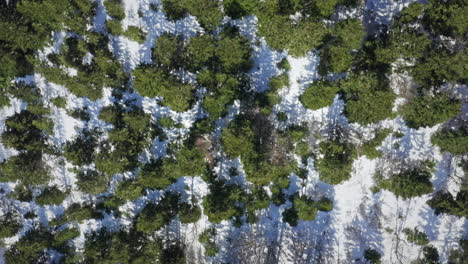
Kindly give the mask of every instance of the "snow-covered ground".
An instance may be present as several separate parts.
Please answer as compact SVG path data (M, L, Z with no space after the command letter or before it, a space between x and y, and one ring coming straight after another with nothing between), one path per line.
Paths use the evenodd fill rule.
M278 263L315 263L319 255L329 256L330 263L352 263L361 258L365 249L375 247L382 255L383 263L407 263L421 254L422 247L405 242L402 232L403 228L418 228L425 231L434 246L438 249L442 262L446 261L449 250L454 249L460 238L467 235L467 219L446 215L436 215L426 203L430 195L404 200L387 191L381 191L374 194L370 189L375 185L373 177L379 161L361 157L354 162L352 177L341 184L332 186L319 181L311 158L308 165L308 178L303 180L291 175L291 188L305 195L329 197L335 203L331 212L319 212L314 222L300 221L297 227L292 228L282 221L281 213L291 204L279 206L272 205L260 213L260 221L252 226L235 229L227 220L215 226L218 231L217 242L220 247L220 254L212 260L214 264L231 258L228 237L235 237L249 231L257 235L258 242L278 245ZM267 91L269 78L281 73L276 64L283 58L287 58L291 66L289 73L289 86L280 91L281 103L274 107L274 112L285 112L288 117L287 124L307 123L317 125L323 129L330 123L338 123L356 129L355 125L349 124L343 114L343 101L336 97L332 106L313 111L305 108L298 100L305 88L319 77L317 69L320 58L313 50L305 57L295 58L269 48L264 39L257 35L255 17L250 16L240 20L232 21L252 43L254 66L250 74L252 85L258 91ZM147 34L145 42L141 44L121 36L111 37L110 48L129 72L141 63L151 62L151 49L159 36L166 32L181 34L187 38L203 31L194 17L190 16L177 22L168 21L162 11L156 12L149 8L149 3L159 2L147 0L122 0L127 15L123 22L124 29L130 25L141 26ZM437 130L438 126L431 128L409 129L399 117L393 120L387 120L376 125L405 133L402 138L387 137L380 148L384 153L395 152L404 159L421 160L432 156L437 164L432 180L436 190L457 191L457 185L447 176L460 168L450 162L452 158L431 145L430 136ZM54 133L50 140L58 147L71 139L84 127L99 127L106 131L109 127L97 118L100 109L114 101L110 89L105 89L101 99L94 101L74 96L65 87L46 81L40 74L25 78L39 87L45 100L61 96L67 98L68 108L72 109L87 106L92 119L87 124L68 115L65 110L52 106L51 117L55 122ZM129 223L129 218L140 210L147 201L160 199L158 191L124 205L119 209L128 212L127 218L117 219L108 214L101 220L88 220L78 225L81 235L74 240L78 248L83 246L86 233L104 226L112 229ZM186 134L192 125L203 113L199 102L186 112L178 113L158 104L157 99L131 94L153 118L168 116L185 126L174 133ZM94 198L73 190L63 205L41 207L34 203L15 202L14 206L23 213L33 210L44 224L63 212L72 203ZM373 20L385 24L390 23L393 16L413 0L368 0L364 9L370 12ZM195 224L182 225L175 220L171 225L179 230L193 252L203 252L203 247L198 241L197 236L210 225L205 215ZM193 193L201 201L208 191L207 184L199 177L183 177L170 187L186 196ZM76 176L68 170L72 164L57 166L58 161L50 161L53 166L54 179L50 184L61 188L74 187ZM26 103L13 99L10 107L0 108L0 133L4 130L6 118L26 107ZM155 140L153 146L145 151L144 157L164 155L167 144ZM96 30L102 30L106 15L102 0L98 0L98 13L93 25ZM58 52L65 36L63 32L55 33L55 41L44 53ZM217 123L217 133L238 112L239 106L237 101L231 108L230 115ZM0 143L0 161L18 153L14 150L8 149ZM408 77L403 74L390 77L392 88L398 93L398 83ZM20 238L16 236L5 240L5 245L10 245ZM12 190L15 186L11 184L0 184L4 190ZM23 233L33 225L28 220L19 235ZM239 160L225 162L240 168ZM169 133L169 141L178 135ZM400 146L396 151L393 146L398 142ZM359 128L369 132L371 128ZM203 261L199 255L196 262ZM138 15L139 9L143 16Z

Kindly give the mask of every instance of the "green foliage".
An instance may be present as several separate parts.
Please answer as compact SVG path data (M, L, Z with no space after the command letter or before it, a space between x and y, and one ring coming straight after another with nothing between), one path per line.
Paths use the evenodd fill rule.
M102 110L99 117L114 125L114 129L110 131L108 140L100 142L100 150L95 159L96 168L101 171L111 176L115 174L135 169L139 164L138 157L144 148L149 146L149 138L152 132L150 128L151 119L149 115L144 113L142 109L134 107L125 111L120 105L116 104Z
M51 129L50 124L50 119L46 118L41 115L35 114L27 110L20 111L21 112L7 118L5 122L6 126L5 132L1 136L2 143L9 148L14 148L20 151L35 151L40 152L46 150L46 137L44 132L50 132Z
M140 234L136 233L128 233L122 230L115 232L111 232L103 228L87 235L87 237L84 248L84 256L83 263L101 263L105 264L120 263L150 263L159 259L162 252L162 246L159 240L155 241L151 241L145 238Z
M94 150L98 147L97 136L100 134L94 130L82 130L82 133L73 140L66 143L63 149L64 153L63 154L66 159L75 165L79 166L91 164L94 159Z
M67 114L76 119L78 119L84 121L88 121L90 120L90 116L88 112L87 111L87 107L82 107L84 108L80 108L69 110L68 109Z
M174 69L178 69L182 65L184 48L183 43L183 39L181 35L174 35L167 33L165 33L156 40L155 46L152 50L152 56L154 63L160 67L166 70Z
M383 120L391 116L394 101L396 96L388 86L386 81L380 81L378 75L368 72L366 73L362 72L358 74L353 74L347 79L341 82L340 84L345 94L344 97L345 103L346 101L344 112L350 122L356 122L363 125L367 125L373 123Z
M184 203L180 205L179 219L180 219L181 223L185 224L190 223L194 223L198 221L201 217L201 210L198 206L186 203Z
M51 98L51 102L57 107L61 108L65 108L67 105L67 103L66 98L62 97L56 97L52 99Z
M440 263L439 259L439 255L437 249L431 245L428 245L423 248L423 256L415 261L411 262L411 264L436 264Z
M439 49L437 50L433 49L420 60L414 67L410 69L410 73L417 83L425 87L437 87L443 85L444 82L463 83L467 83L467 70L462 66L468 64L468 51L464 50L454 53L450 53L443 49Z
M0 217L0 239L1 239L14 236L22 227L22 225L19 220L19 217L15 214L11 212L6 213Z
M35 202L40 205L44 206L49 204L56 205L60 205L63 201L66 198L67 194L66 192L62 192L58 187L54 185L55 186L47 187L42 190L42 191L39 196L36 197Z
M6 263L18 263L22 264L33 263L39 263L45 249L49 248L53 240L53 236L42 226L34 227L28 231L21 237L19 241L14 244L5 252L4 257Z
M138 215L136 219L136 230L142 232L147 233L151 233L160 229L167 224L177 215L178 205L178 196L168 193L163 197L158 204L152 203L148 203Z
M419 96L415 98L409 103L402 106L400 111L408 126L412 128L427 127L431 127L439 123L445 122L449 119L455 117L460 112L461 106L459 101L450 98L446 95L442 94L433 97L429 96Z
M430 29L432 33L437 34L454 37L460 38L464 36L468 27L468 24L466 20L466 14L468 11L467 2L464 0L446 1L448 2L441 1L431 0L425 13L423 20L426 26Z
M199 148L195 147L191 148L184 146L179 150L174 158L168 158L163 161L162 169L162 173L168 177L176 179L183 176L196 176L203 175L206 170L206 164L203 153Z
M80 230L79 232L78 228L67 228L65 229L60 231L54 234L54 243L59 245L67 242L68 241L77 237L80 235Z
M118 198L125 200L134 200L141 196L142 196L143 190L142 186L138 184L139 183L134 180L125 180L120 183L119 184L116 189L115 194Z
M381 264L381 254L377 251L374 249L366 249L364 252L364 258L372 264Z
M343 72L348 70L351 66L353 62L353 50L359 49L361 47L361 43L365 35L364 28L361 22L355 19L349 19L338 23L332 32L329 43L323 49L319 67L320 74L324 75L330 72Z
M28 84L24 82L18 81L20 82L14 82L13 84L9 83L10 84L5 84L5 92L30 104L39 105L41 105L37 102L40 102L41 96L40 90L34 85Z
M328 212L332 210L333 208L333 202L329 199L325 197L322 197L316 204L317 209L320 211Z
M351 145L335 141L321 142L320 145L321 153L325 156L316 162L316 169L318 170L321 180L329 184L339 184L346 180L350 178L352 169L353 162L356 155L355 150Z
M32 201L33 197L32 191L26 185L22 184L18 184L15 188L13 192L10 193L6 196L10 199L13 199L18 200L24 202L28 202Z
M184 1L176 0L163 0L162 2L163 10L168 18L168 19L173 20L177 20L181 19L185 17L187 13L187 9L184 5Z
M317 215L317 208L315 204L315 201L311 199L306 196L300 196L302 197L295 198L294 201L294 208L296 209L298 217L300 220L309 221L313 221Z
M175 182L176 178L171 174L167 175L163 173L161 169L162 165L162 160L152 160L142 166L138 179L138 182L144 187L153 189L154 188L164 190L170 185Z
M242 85L243 79L245 75L238 76L234 75L219 73L215 73L211 71L203 71L197 75L199 84L204 86L208 88L209 90L202 104L204 110L208 112L210 120L215 120L223 116L227 113L227 105L231 104L235 98L236 93L237 93Z
M456 130L445 128L446 129L441 129L432 136L431 139L432 144L436 145L440 147L441 151L446 151L451 153L455 155L462 155L467 153L468 147L468 133L467 128L463 126Z
M112 35L122 35L124 32L122 25L120 20L110 19L112 20L107 20L105 26L107 32Z
M376 51L376 59L380 62L390 64L394 62L399 58L403 59L407 61L411 61L422 58L429 49L431 44L431 40L428 36L417 31L406 27L401 30L397 28L390 31L388 38L384 44L379 46Z
M123 33L124 36L129 37L128 38L137 42L140 44L142 44L145 42L146 36L145 32L142 31L142 29L136 26L128 26L127 30L124 32Z
M216 233L216 229L212 228L210 228L205 230L200 234L199 238L199 242L202 243L205 249L205 254L208 256L213 257L217 254L219 250L215 240Z
M198 35L189 39L189 42L186 46L185 53L186 61L187 59L186 66L187 68L193 71L197 71L201 69L206 66L210 66L213 62L215 56L216 48L216 42L212 35L206 34L202 35Z
M286 222L290 225L294 227L295 226L297 226L298 222L298 213L294 206L290 208L286 209L285 209L282 214L282 218L284 222Z
M234 216L238 215L240 209L237 205L238 201L242 200L244 193L243 195L242 189L235 185L228 185L222 182L216 181L210 185L210 191L208 195L204 197L203 204L204 212L208 217L208 221L215 223L219 223L224 220L229 220Z
M254 0L227 0L222 2L224 3L223 4L224 10L226 14L227 15L233 19L239 19L247 15L252 14L256 7L257 2Z
M364 155L368 157L366 158L373 159L378 158L382 156L382 153L376 149L377 147L381 145L384 139L390 134L390 130L388 129L382 129L376 133L373 139L367 142L362 146L362 150Z
M151 97L159 96L162 97L161 105L170 107L173 111L183 112L188 110L192 105L194 97L193 98L194 86L180 82L173 76L153 67L142 66L134 70L133 73L135 78L134 83L135 88L142 96Z
M434 209L436 215L442 214L448 214L455 215L461 217L468 217L468 210L466 206L468 199L468 191L462 190L456 195L456 199L453 198L452 194L442 192L438 192L434 195L432 199L427 202L430 207Z
M233 158L248 154L253 149L253 145L254 133L249 124L244 121L240 121L239 123L232 123L227 127L223 129L221 140L224 150L229 156Z
M291 68L291 66L288 60L286 59L288 58L284 58L279 62L277 63L277 67L280 69L284 70L285 72L289 72Z
M463 263L463 261L467 259L468 255L468 240L464 239L460 239L460 248L458 249L452 249L450 250L450 254L448 258L448 264L454 264Z
M409 24L417 21L419 17L422 13L424 10L424 5L418 2L414 2L409 5L400 11L400 12L396 18L396 22L404 24Z
M322 22L316 22L309 19L300 20L296 23L291 22L289 17L283 16L273 16L265 14L266 15L259 16L259 31L262 36L264 36L270 47L277 50L288 50L289 54L297 57L304 56L308 52L322 44L322 39L325 34L326 30Z
M44 184L48 182L50 178L50 168L42 158L42 154L34 152L21 152L21 153L8 159L0 164L0 181L14 181L18 180L22 183L26 185L35 185Z
M331 105L337 92L339 91L339 86L335 83L327 81L318 81L313 83L307 87L303 94L298 98L304 106L309 109L316 110Z
M252 67L251 54L250 44L246 36L241 36L236 30L232 29L228 29L223 31L220 38L217 43L216 54L219 60L223 72L227 73L231 73L246 72Z
M407 240L410 242L420 246L424 246L428 244L429 243L429 239L428 239L426 234L425 233L420 231L415 227L413 230L408 228L403 229L403 233L405 233L407 237Z
M328 1L315 1L311 2L307 8L306 6L305 12L310 15L324 18L328 18L334 13L335 7L339 4L340 0L330 0Z
M79 190L86 193L94 194L98 194L107 191L109 177L105 174L95 170L90 169L88 170L80 170L77 174L77 185Z
M118 20L121 20L125 18L125 11L120 0L107 0L103 2L106 9L108 15Z
M207 31L212 31L216 29L219 25L223 17L223 13L221 11L221 2L216 0L182 0L183 6L185 6L190 14L196 17L201 26Z
M433 187L431 181L430 181L433 170L432 165L426 162L417 167L409 168L404 168L399 172L392 175L386 179L378 179L378 187L388 190L392 192L397 196L404 198L404 199L411 198L431 193L433 191Z

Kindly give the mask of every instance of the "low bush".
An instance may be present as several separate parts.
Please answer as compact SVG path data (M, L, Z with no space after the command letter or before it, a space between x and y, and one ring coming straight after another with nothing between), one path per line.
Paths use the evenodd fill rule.
M416 167L410 168L404 168L399 172L393 175L386 179L382 179L378 180L378 187L388 190L392 192L397 196L401 197L405 199L411 198L431 193L433 191L433 187L430 178L431 180L433 169L433 165L426 162Z
M463 155L467 153L468 149L468 130L466 127L462 127L456 130L448 129L441 129L432 136L431 139L432 144L436 145L440 147L441 151L449 152L455 155Z
M354 159L356 155L354 148L350 145L338 142L332 141L320 143L321 153L325 156L321 159L316 162L316 168L319 173L321 180L329 184L339 184L351 177L351 173Z
M117 187L115 193L116 197L117 197L124 200L134 200L138 198L143 195L143 190L142 186L139 185L137 181L133 180L123 180Z
M124 32L123 33L124 36L129 37L128 38L137 42L140 44L144 43L146 38L146 36L145 32L143 32L141 28L134 26L128 26L127 30Z
M50 204L53 205L59 205L63 202L67 195L67 192L64 192L60 190L57 186L50 186L52 187L47 187L43 189L39 196L36 197L35 202L40 205L42 206Z
M330 106L333 102L335 96L339 90L339 86L335 83L327 81L318 81L313 83L307 87L303 94L299 98L300 102L308 109L316 110L325 107Z
M468 191L462 189L456 196L455 200L451 193L445 192L437 192L427 203L430 207L434 209L436 215L442 214L448 214L455 215L461 217L468 217L468 210L466 206L468 199Z
M382 152L378 151L376 148L381 145L384 139L390 134L390 130L388 129L384 129L377 132L376 133L373 139L369 141L364 143L362 147L363 154L368 158L370 159L374 159L378 158L382 156Z
M183 112L188 110L192 106L194 99L193 93L195 89L192 85L183 83L176 80L174 76L167 74L156 68L152 67L139 67L133 71L134 77L134 87L142 96L149 97L154 97L158 96L162 97L161 105L170 107L173 111Z
M429 239L428 239L426 234L425 233L420 231L415 227L414 229L405 228L403 231L406 235L407 236L407 240L410 242L420 246L424 246L428 244L429 243Z
M118 20L121 20L125 18L125 11L120 0L107 0L103 2L106 9L108 15Z
M366 249L364 252L364 258L372 264L381 264L381 254L377 251L374 249Z
M22 227L22 225L18 216L18 215L15 214L11 212L6 212L5 214L0 217L0 239L4 239L5 238L14 236Z
M439 123L444 122L460 113L461 105L459 101L450 98L446 95L442 94L434 97L426 96L419 96L401 107L400 112L407 125L412 128L427 127L431 127Z

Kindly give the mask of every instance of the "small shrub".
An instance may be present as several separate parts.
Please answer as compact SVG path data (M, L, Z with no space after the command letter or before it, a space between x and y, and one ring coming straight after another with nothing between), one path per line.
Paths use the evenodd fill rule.
M178 20L184 18L187 14L188 10L184 6L184 1L176 0L163 0L162 3L163 10L167 17L171 20Z
M371 124L383 120L392 116L392 110L394 101L396 96L392 90L388 88L388 83L380 81L378 75L367 72L368 73L364 73L354 74L344 81L340 82L341 87L345 93L344 97L345 103L346 101L344 112L349 121L365 125Z
M124 32L123 33L124 36L129 37L128 38L137 42L140 44L144 43L146 38L146 34L138 27L134 26L128 26L127 30Z
M434 209L436 215L442 214L450 214L455 215L461 217L468 217L468 211L466 208L466 204L468 200L468 191L462 190L456 195L456 199L449 193L439 192L435 193L434 197L427 202L430 207Z
M201 217L201 210L198 206L184 203L180 206L179 216L181 223L185 224L190 223L194 223L198 221Z
M51 186L53 187L48 187L42 190L41 194L35 198L36 203L43 206L48 204L57 205L61 204L66 197L68 193L60 191L61 190L56 187L58 186Z
M364 258L372 264L381 264L381 254L377 251L374 249L366 249L364 253Z
M320 81L312 83L309 87L307 87L303 94L299 98L300 102L308 109L316 110L325 107L330 106L333 102L335 96L339 90L339 86L335 83L327 81Z
M79 232L78 228L68 228L54 234L54 243L58 245L65 243L68 241L77 237L80 235L80 230Z
M433 169L432 166L426 163L422 163L419 167L409 168L405 168L400 172L394 175L392 175L387 179L383 179L378 181L378 187L388 190L392 192L397 196L399 196L405 199L419 196L433 192L433 187L431 181L430 181Z
M51 98L51 102L57 107L61 108L65 108L67 104L66 98L62 97L56 97L52 99Z
M415 227L413 230L408 228L403 229L403 232L406 234L407 238L408 241L417 245L422 246L426 245L430 242L429 241L426 234L425 233L420 231Z
M320 147L321 151L324 155L323 158L317 161L316 167L319 173L321 180L327 183L332 184L339 184L346 180L350 178L354 159L355 155L355 151L351 145L344 144L337 142L329 141L331 142L324 142L320 143Z
M217 254L219 250L215 240L216 233L216 229L212 228L209 228L202 232L199 237L199 242L202 243L205 249L205 254L208 256L213 257Z
M104 0L104 5L106 8L106 10L109 15L117 20L121 20L125 18L125 12L123 8L120 0L106 0L105 2Z
M176 78L163 72L159 69L148 67L141 67L134 70L133 73L135 77L134 84L135 89L143 96L149 97L162 96L162 104L171 108L175 111L184 112L190 108L194 100L193 93L196 88L191 85L182 83L176 80Z
M109 20L107 20L106 23L105 27L107 32L112 35L122 35L124 32L121 23L121 21L113 19Z
M79 190L83 192L93 194L97 194L102 193L106 191L109 183L109 177L105 174L91 169L89 170L80 170L77 175L77 185Z
M410 102L402 107L400 111L402 116L405 120L407 125L412 128L427 127L431 127L439 123L445 122L449 119L455 117L460 112L461 106L459 101L451 99L446 95L438 95L434 97L424 96L418 96Z
M6 213L0 217L0 239L1 239L14 236L19 231L22 226L17 215L11 212Z
M294 208L296 209L298 217L300 220L309 221L313 221L317 215L317 208L314 200L310 199L305 196L300 196L302 197L295 198L294 201Z
M286 209L285 209L282 214L282 218L284 222L286 222L291 226L295 227L298 223L298 219L299 219L297 210L293 207L290 208Z
M376 149L377 147L381 145L384 139L390 134L390 130L388 129L384 129L382 130L377 132L372 140L369 141L365 143L362 147L363 154L367 156L367 158L372 159L378 158L382 156L382 153Z
M332 210L333 208L333 202L329 199L325 197L323 197L316 203L317 209L320 211L328 212Z
M118 185L116 190L115 193L116 196L124 200L134 200L141 196L143 191L143 188L136 181L132 180L125 180Z
M215 182L210 185L210 193L204 197L203 204L204 212L208 217L208 221L215 223L219 223L224 220L229 220L234 216L238 214L239 209L237 205L238 201L241 201L243 193L239 187L232 185L227 185L221 182Z
M441 151L449 152L455 155L462 155L467 153L468 149L468 130L466 127L462 127L457 130L447 129L442 129L435 133L431 138L431 143L440 147Z

